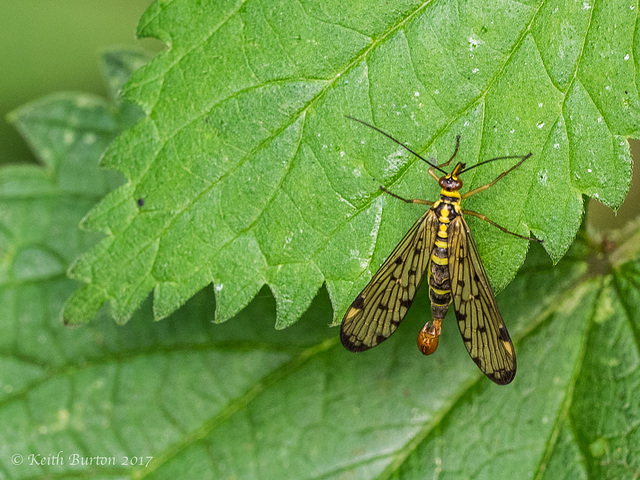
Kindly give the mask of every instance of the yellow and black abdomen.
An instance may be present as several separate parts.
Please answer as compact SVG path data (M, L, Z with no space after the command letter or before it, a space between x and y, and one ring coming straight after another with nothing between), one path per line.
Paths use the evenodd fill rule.
M447 191L443 189L441 193L441 199L431 207L437 221L435 236L430 253L428 272L429 296L431 303L432 316L433 320L426 323L418 335L417 342L419 348L424 355L431 355L436 351L441 330L441 323L446 315L452 300L451 284L449 264L450 250L450 224L460 213L459 203L460 195L456 192Z
M430 259L429 277L428 281L429 285L429 296L431 303L432 315L434 320L441 320L445 317L452 299L451 294L451 284L449 276L449 224L458 214L456 206L459 204L460 198L457 192L451 192L441 191L441 201L436 203L433 208L438 218L439 225Z

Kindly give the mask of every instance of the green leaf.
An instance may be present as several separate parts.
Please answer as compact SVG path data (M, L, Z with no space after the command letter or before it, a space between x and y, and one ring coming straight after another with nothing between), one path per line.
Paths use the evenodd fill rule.
M639 421L640 350L637 312L640 308L640 223L602 238L582 233L567 255L554 267L540 245L534 245L518 277L497 297L518 354L518 372L512 384L500 388L480 373L464 350L452 315L445 320L438 353L426 359L415 347L415 336L428 314L426 291L419 292L414 306L394 336L378 348L356 356L344 350L327 323L333 308L324 289L299 323L280 332L272 328L277 305L266 288L230 323L212 325L213 291L206 288L163 322L154 322L151 301L146 301L125 327L101 320L76 329L63 327L56 317L74 282L64 277L64 270L78 253L96 242L96 235L73 228L88 207L101 196L100 186L117 181L110 172L96 168L100 145L136 118L120 116L127 107L105 104L104 116L91 104L76 110L77 98L57 96L34 103L11 118L35 129L34 138L54 138L62 127L69 130L77 168L63 168L67 154L52 155L43 167L11 167L0 169L0 268L3 334L0 341L0 408L2 475L8 478L230 478L255 479L360 478L579 478L614 479L631 477L640 471L640 451L635 427ZM106 121L96 123L94 148L79 149L88 130L74 128L67 115L54 116L55 108ZM138 62L126 62L130 53L111 52L112 65L122 64L109 77L124 76ZM81 181L95 178L93 194Z
M457 133L462 136L459 159L470 164L496 156L534 154L525 164L489 190L468 200L466 206L521 234L534 233L555 262L564 255L579 227L585 193L616 209L629 189L631 162L626 137L639 137L639 99L635 80L638 54L634 36L638 9L630 3L472 1L468 2L304 2L268 0L261 2L154 2L140 22L139 35L162 38L171 48L137 71L125 89L126 96L143 106L148 116L118 138L108 150L102 163L123 173L129 182L107 196L85 219L84 226L108 236L74 265L70 274L86 284L68 301L63 315L67 323L87 322L106 301L116 321L125 323L153 290L154 318L166 318L201 288L214 284L217 323L233 317L267 284L276 298L278 327L290 326L305 311L323 283L329 289L335 323L422 210L399 202L379 192L380 183L404 197L435 199L439 188L426 174L426 165L384 137L344 118L348 114L373 123L428 157L449 158ZM522 263L529 245L473 218L470 223L495 291L504 289ZM468 189L483 185L510 166L507 160L471 171L464 179Z

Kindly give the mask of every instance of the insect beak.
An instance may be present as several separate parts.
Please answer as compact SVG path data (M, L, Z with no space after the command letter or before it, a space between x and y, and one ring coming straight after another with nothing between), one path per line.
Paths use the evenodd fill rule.
M466 166L466 164L465 163L461 163L459 162L451 173L451 177L455 179L457 179L459 175Z

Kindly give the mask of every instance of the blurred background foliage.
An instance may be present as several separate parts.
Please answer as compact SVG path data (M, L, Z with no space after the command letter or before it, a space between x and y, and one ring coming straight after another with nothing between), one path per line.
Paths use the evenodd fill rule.
M136 39L136 28L139 18L153 0L58 0L54 2L37 0L2 0L0 4L0 62L2 66L0 90L0 164L36 162L28 148L16 130L5 121L7 113L28 102L49 94L61 91L74 91L104 96L106 89L99 68L99 53L106 48L117 45L141 47L151 52L157 52L165 47L156 39Z

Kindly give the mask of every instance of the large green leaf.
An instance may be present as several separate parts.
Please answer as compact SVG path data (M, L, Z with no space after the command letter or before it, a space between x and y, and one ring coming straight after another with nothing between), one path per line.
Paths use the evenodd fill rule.
M305 311L323 283L327 286L337 320L421 211L380 193L380 183L406 197L436 198L438 186L426 175L426 165L384 137L343 117L348 114L373 123L426 155L447 159L459 133L462 137L459 159L470 164L495 156L534 153L527 163L489 190L468 200L467 205L512 230L544 239L546 252L556 261L566 252L579 226L585 193L615 208L622 202L630 181L631 161L625 137L638 137L637 43L634 39L638 8L626 2L493 1L365 2L270 0L235 2L177 0L153 3L141 21L139 34L163 39L171 48L136 73L125 89L128 96L144 107L148 117L116 139L102 163L125 174L129 182L110 194L85 219L85 226L108 236L74 265L70 274L86 283L68 302L63 316L68 324L88 321L107 300L118 323L127 321L152 290L155 318L166 317L202 288L213 283L216 299L216 322L235 316L267 284L276 298L278 328L291 324ZM514 277L529 245L472 218L471 225L494 288L499 291ZM469 188L486 183L510 165L504 161L470 172L464 179Z
M636 427L640 421L640 359L638 311L640 307L640 225L602 239L584 234L555 268L542 248L535 244L517 278L498 298L518 354L518 375L508 387L497 387L481 374L465 352L453 318L446 318L438 353L426 359L415 346L415 335L429 313L424 290L397 333L381 347L357 356L345 351L328 323L333 309L324 289L298 324L279 332L272 328L277 306L266 288L232 321L219 326L211 323L215 306L211 288L203 291L163 322L154 322L151 302L147 300L125 327L101 320L76 329L64 328L57 315L74 282L62 274L73 257L95 243L97 235L74 228L88 207L121 180L95 165L105 143L139 116L134 110L81 95L59 95L30 104L11 116L44 161L43 168L13 167L0 170L0 287L3 335L0 344L0 478L155 478L180 479L443 478L573 478L614 479L634 477L640 470L640 445ZM107 54L108 74L114 88L143 59L128 52Z

